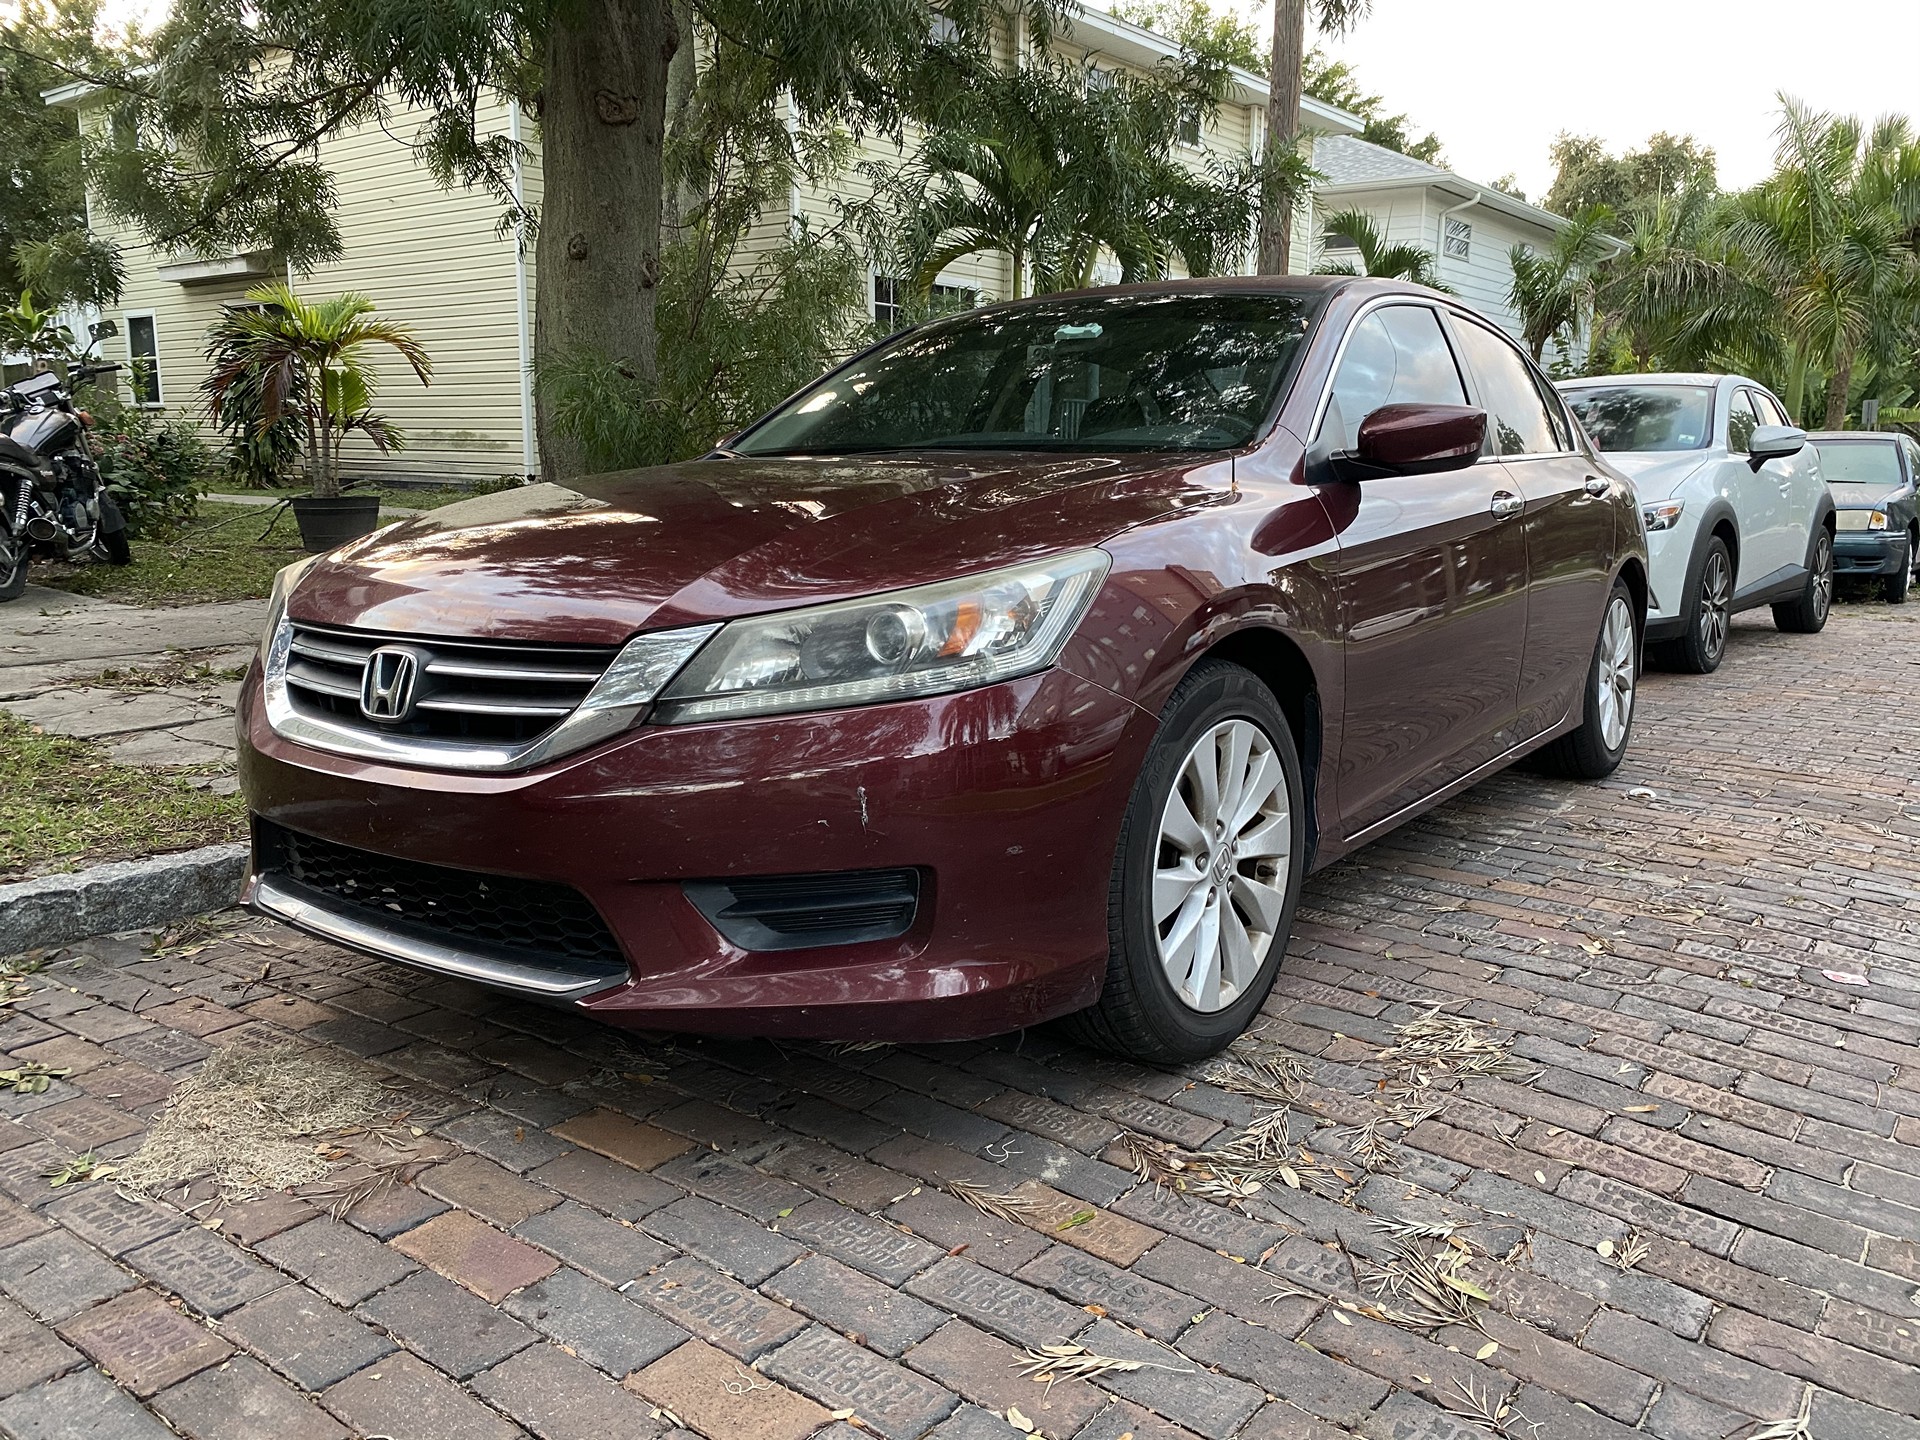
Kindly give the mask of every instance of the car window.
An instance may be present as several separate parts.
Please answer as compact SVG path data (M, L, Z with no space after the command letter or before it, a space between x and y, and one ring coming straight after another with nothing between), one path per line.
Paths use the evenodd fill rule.
M1405 403L1467 404L1467 396L1459 371L1435 312L1424 305L1394 305L1372 310L1356 323L1349 334L1320 434L1332 452L1352 451L1358 443L1358 428L1366 416L1383 405Z
M1657 452L1702 448L1708 443L1713 393L1708 386L1658 385L1584 386L1570 390L1565 399L1599 449L1605 452Z
M1548 413L1550 423L1557 442L1557 449L1570 452L1574 447L1571 423L1564 404L1558 394L1546 380L1535 372L1528 371Z
M1735 392L1731 405L1728 424L1728 447L1731 454L1747 454L1752 434L1759 423L1750 393L1743 388Z
M1893 446L1881 440L1831 440L1822 442L1818 448L1822 472L1828 481L1835 484L1868 484L1896 489L1902 482L1898 457Z
M1909 439L1904 439L1903 442L1907 457L1909 479L1920 484L1920 445Z
M1259 437L1316 317L1314 297L1283 293L1163 294L1051 298L1015 307L975 311L908 331L804 390L731 443L730 450L749 455L833 455L921 449L1088 451L1220 450L1249 444Z
M1528 366L1509 343L1476 323L1462 321L1455 326L1466 361L1475 378L1481 405L1488 411L1487 453L1505 456L1551 453L1564 449Z
M1789 426L1793 423L1789 420L1779 402L1766 392L1755 391L1751 393L1761 424L1783 426Z

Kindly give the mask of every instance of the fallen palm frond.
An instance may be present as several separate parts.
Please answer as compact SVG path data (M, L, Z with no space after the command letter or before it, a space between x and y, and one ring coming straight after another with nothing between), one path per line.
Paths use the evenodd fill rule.
M1050 1384L1062 1378L1086 1378L1114 1372L1132 1372L1147 1368L1165 1370L1175 1373L1193 1373L1185 1368L1154 1362L1122 1359L1100 1355L1077 1344L1066 1343L1027 1348L1023 1355L1012 1362L1013 1367L1029 1378Z
M329 1208L329 1214L336 1220L342 1220L357 1206L412 1178L408 1171L424 1168L429 1161L418 1156L412 1156L371 1167L370 1172L341 1185L305 1192L310 1198L332 1199L334 1203Z
M1335 1139L1343 1144L1347 1154L1370 1172L1383 1172L1396 1169L1400 1163L1398 1137L1385 1134L1382 1127L1402 1123L1392 1114L1382 1114L1357 1125L1345 1128L1336 1133Z
M868 1041L857 1041L837 1042L830 1047L832 1053L836 1055L867 1053L893 1048L894 1042L870 1040Z
M1298 1099L1309 1077L1305 1063L1300 1057L1273 1042L1254 1036L1243 1036L1231 1045L1225 1057L1206 1073L1205 1080L1218 1087L1271 1105L1286 1106Z
M1113 1143L1128 1161L1136 1177L1143 1181L1150 1181L1159 1189L1185 1189L1183 1174L1188 1168L1188 1160L1178 1148L1165 1141L1123 1129Z
M1799 1409L1795 1416L1775 1422L1755 1422L1743 1432L1736 1432L1735 1440L1812 1440L1811 1419L1812 1386L1806 1386Z
M1435 1396L1444 1409L1473 1426L1498 1437L1515 1437L1517 1433L1511 1427L1516 1424L1526 1425L1530 1437L1539 1434L1540 1426L1515 1410L1507 1403L1502 1392L1495 1392L1487 1385L1469 1378L1454 1378L1450 1390L1438 1392Z
M1649 1242L1637 1231L1631 1231L1612 1260L1615 1266L1623 1271L1631 1271L1652 1251Z
M954 1180L947 1183L947 1190L957 1199L988 1216L1022 1225L1041 1208L1033 1198L1013 1192L993 1192L983 1185L964 1180Z
M202 1067L176 1087L165 1111L152 1125L140 1150L122 1165L121 1179L134 1188L159 1189L208 1175L226 1199L244 1198L263 1191L313 1183L329 1174L334 1165L315 1141L350 1133L364 1133L399 1108L392 1096L365 1067L295 1045L218 1048Z
M1457 1273L1471 1258L1470 1252L1450 1245L1438 1254L1430 1254L1409 1243L1396 1244L1392 1257L1384 1263L1364 1262L1362 1284L1377 1304L1383 1317L1403 1327L1429 1330L1451 1325L1465 1325L1486 1333L1480 1309L1492 1299L1487 1292Z
M1395 1027L1396 1043L1379 1054L1379 1061L1403 1070L1407 1089L1423 1089L1444 1078L1483 1076L1528 1080L1537 1078L1538 1072L1510 1055L1506 1046L1475 1021L1436 1004L1415 1019Z

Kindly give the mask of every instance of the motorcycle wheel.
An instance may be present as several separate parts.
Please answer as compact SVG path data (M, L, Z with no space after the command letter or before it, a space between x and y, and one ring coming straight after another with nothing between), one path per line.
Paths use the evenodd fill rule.
M131 553L127 532L116 503L110 495L101 493L100 502L103 522L110 521L115 523L115 529L99 534L98 545L108 562L115 566L123 566L131 563Z
M30 548L24 540L16 537L0 524L0 602L15 600L23 593L27 582L30 554Z

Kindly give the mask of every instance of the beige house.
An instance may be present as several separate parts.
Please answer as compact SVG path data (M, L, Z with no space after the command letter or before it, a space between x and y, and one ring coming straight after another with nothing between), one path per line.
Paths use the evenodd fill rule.
M390 478L468 482L534 474L537 469L531 379L533 256L498 230L499 209L481 191L443 190L431 179L406 143L425 116L400 110L385 121L326 141L320 153L336 177L343 259L290 277L296 288L320 295L361 290L373 296L383 314L414 326L434 361L433 386L425 390L396 362L386 361L378 408L406 432L409 447L397 456L381 458L362 440L350 445L347 469L376 468ZM239 254L213 259L154 252L128 228L95 212L94 229L122 246L128 274L108 358L140 362L138 390L123 376L130 400L199 419L204 335L224 307L242 302L246 289L278 275L266 254ZM1059 53L1104 69L1145 70L1179 53L1174 42L1091 7L1054 44ZM1264 132L1265 81L1236 69L1223 105L1193 130L1183 150L1197 166L1213 155L1255 154ZM799 218L821 229L835 222L834 198L856 194L862 178L852 168L827 183L796 185L786 213L768 214L757 239L768 245ZM941 283L986 301L1010 293L1007 256L975 255L943 272ZM532 152L515 179L526 203L539 204L538 136L516 107L501 100L485 118L484 132L525 138ZM1358 119L1310 98L1303 104L1303 127L1317 140L1358 135ZM874 274L867 297L877 319L887 321L897 303L899 277ZM1298 269L1315 263L1310 204L1296 222ZM75 106L87 120L91 92L76 84L47 93L48 104ZM898 158L891 143L868 142L871 158Z

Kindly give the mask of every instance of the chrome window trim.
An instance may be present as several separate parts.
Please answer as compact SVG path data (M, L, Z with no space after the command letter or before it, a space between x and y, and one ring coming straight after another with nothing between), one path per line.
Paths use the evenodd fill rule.
M283 612L278 618L263 664L263 701L269 725L278 736L325 752L393 764L463 772L498 773L522 770L574 752L629 729L663 689L721 627L717 623L642 634L623 647L581 703L559 723L534 740L518 745L475 745L443 740L393 736L338 724L299 712L289 695L286 677L295 623Z
M1512 351L1532 379L1538 372L1531 359L1504 330L1469 311L1450 304L1442 304L1438 307L1452 321L1472 323L1490 334ZM1584 458L1577 448L1511 455L1482 456L1480 463L1491 460L1505 464L1544 459ZM1565 430L1570 438L1578 433L1577 423L1566 409L1565 400L1555 385L1541 373L1538 378L1545 381L1547 390L1561 407ZM1540 387L1538 383L1533 387L1545 406L1545 394L1540 394ZM1463 366L1463 374L1471 369Z

